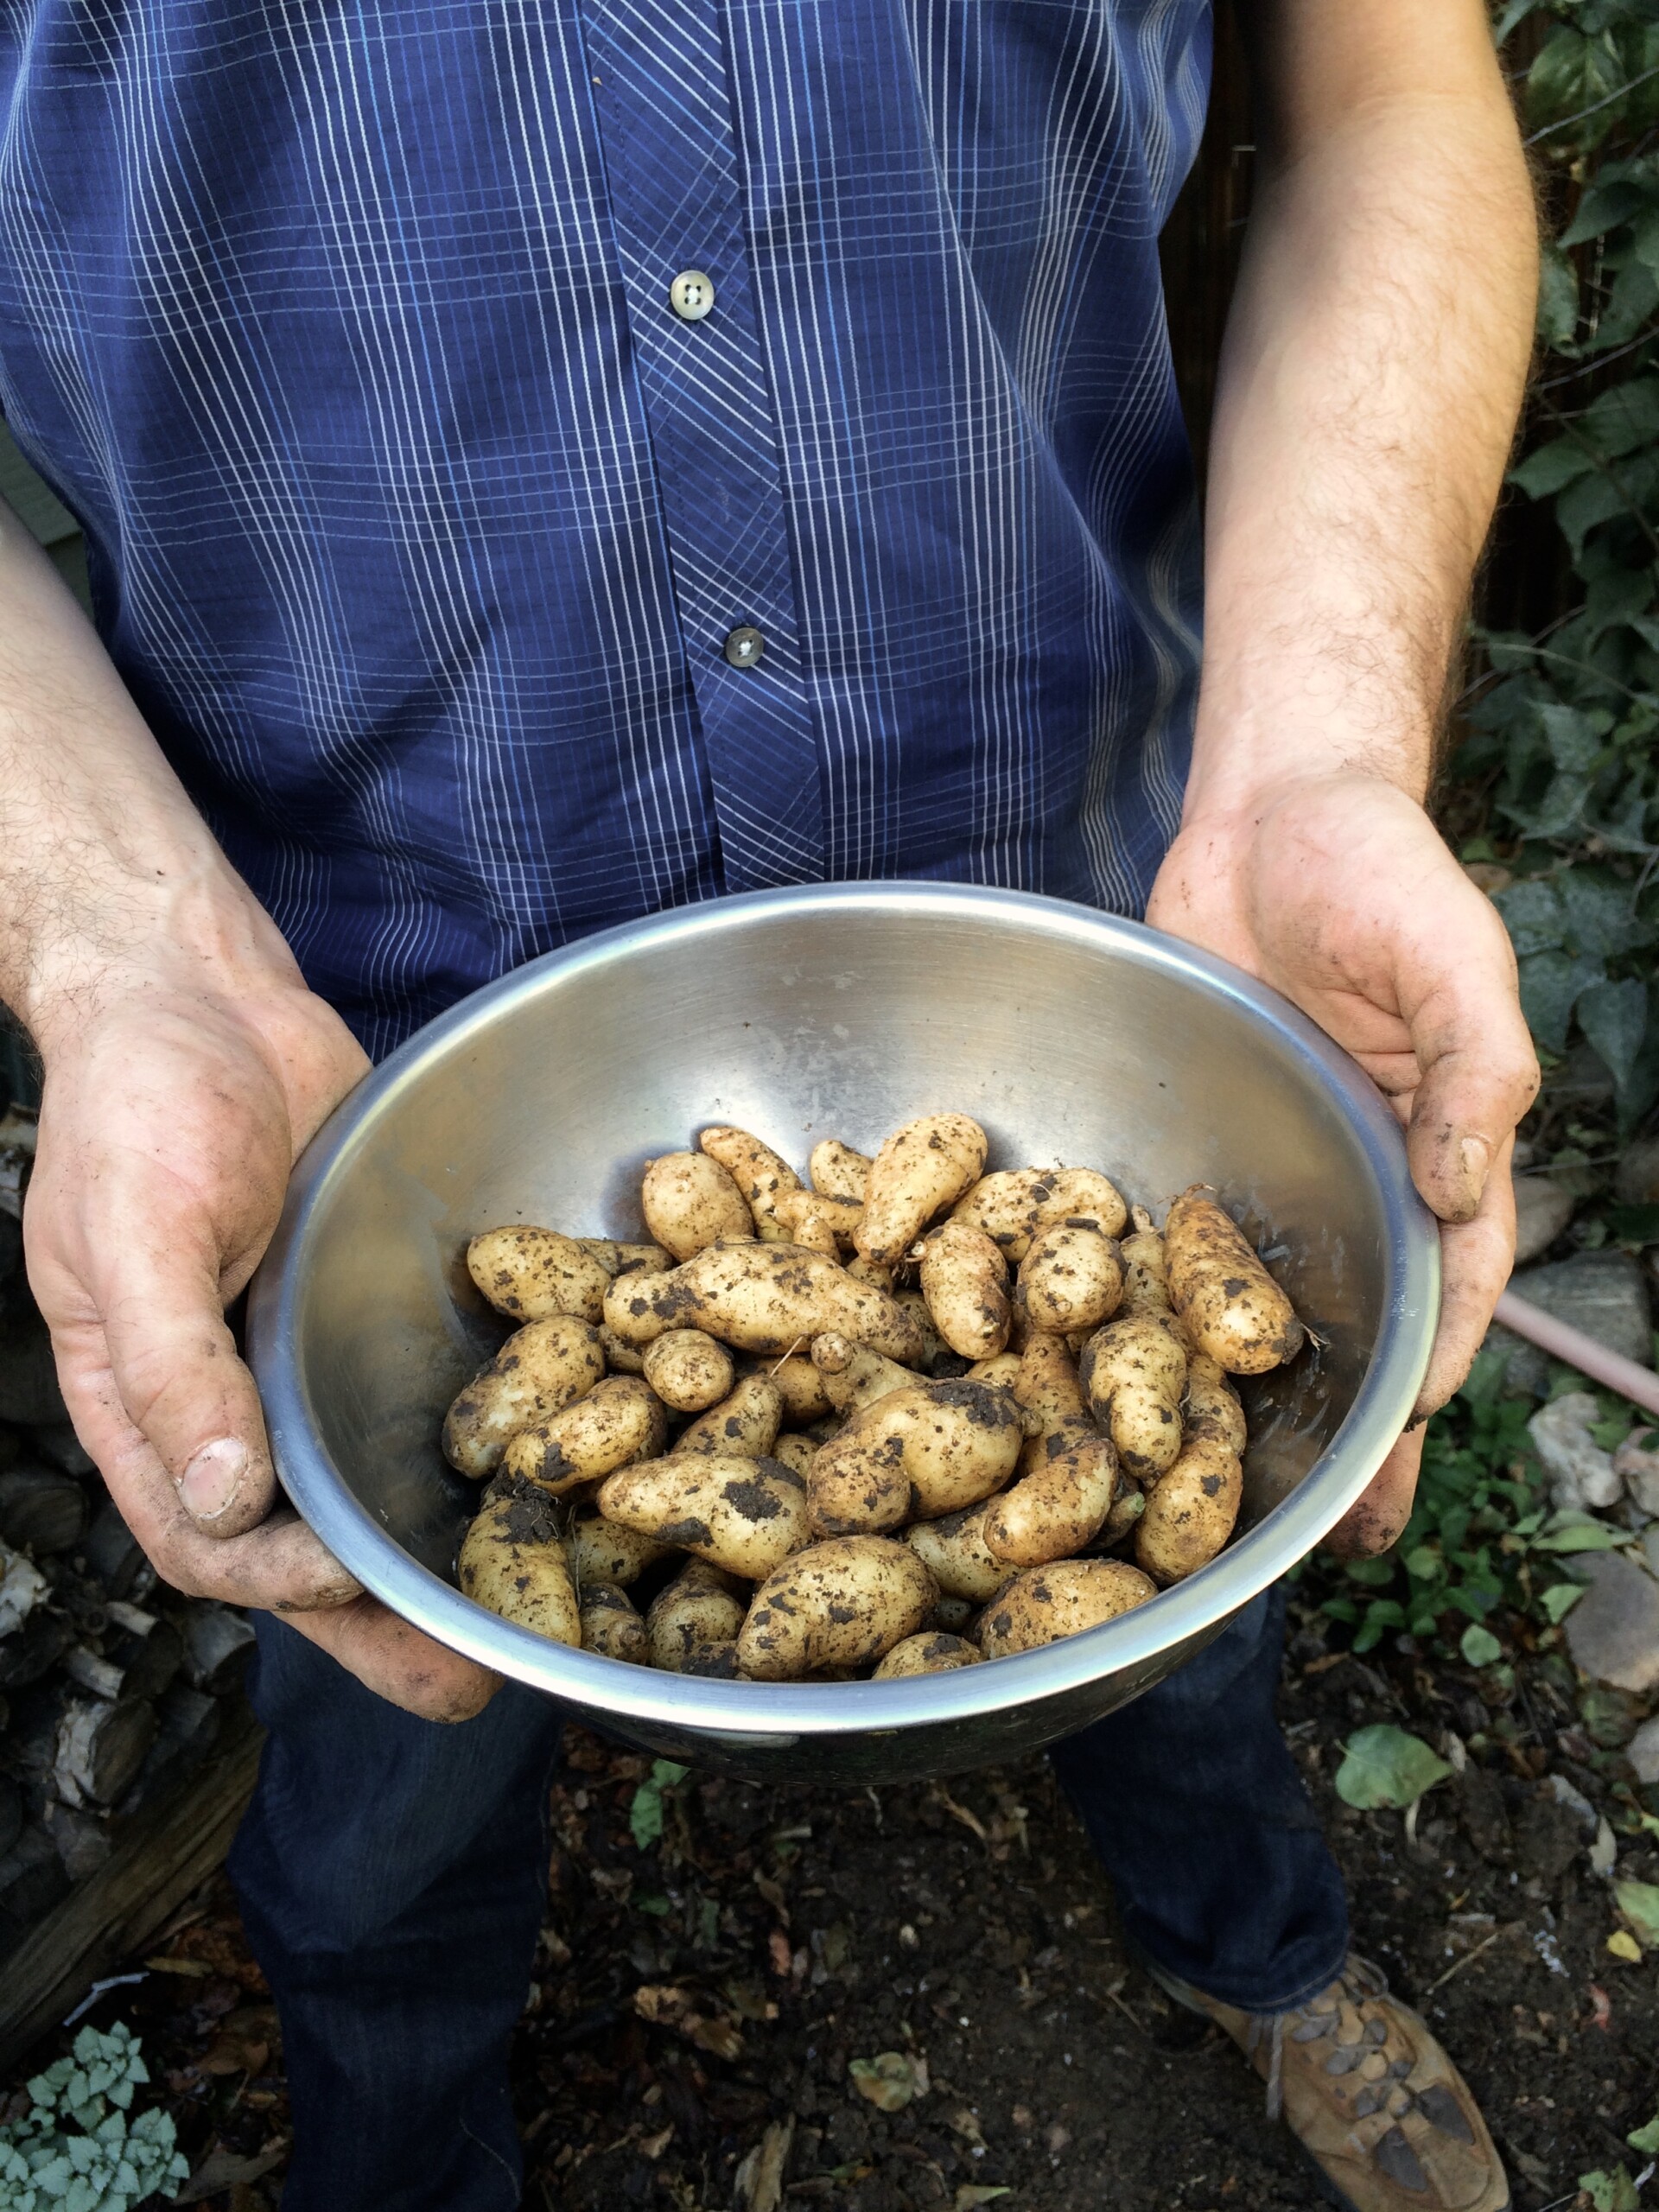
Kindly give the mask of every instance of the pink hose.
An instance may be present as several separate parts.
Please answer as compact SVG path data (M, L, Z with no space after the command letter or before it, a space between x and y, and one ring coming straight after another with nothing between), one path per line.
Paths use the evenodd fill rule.
M1653 1414L1659 1417L1659 1374L1614 1351L1575 1326L1557 1319L1507 1288L1498 1298L1495 1319L1519 1336Z

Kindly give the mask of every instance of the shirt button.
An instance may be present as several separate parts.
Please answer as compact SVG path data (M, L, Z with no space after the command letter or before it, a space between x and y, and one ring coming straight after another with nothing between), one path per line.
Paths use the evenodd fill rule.
M695 322L702 319L709 313L714 303L715 288L707 273L698 270L686 270L673 279L670 288L670 302L676 314L683 320Z
M745 625L734 628L724 639L723 651L725 659L735 668L750 668L758 664L764 652L765 640L762 633L752 626Z

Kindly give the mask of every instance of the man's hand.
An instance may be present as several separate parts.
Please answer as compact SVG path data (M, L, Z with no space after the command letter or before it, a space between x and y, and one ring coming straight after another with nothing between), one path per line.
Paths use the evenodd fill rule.
M1256 108L1255 194L1218 380L1206 507L1205 659L1182 830L1155 884L1149 918L1255 972L1304 1009L1367 1068L1406 1121L1413 1179L1443 1225L1446 1301L1420 1416L1460 1382L1508 1271L1513 1236L1510 1142L1538 1080L1505 932L1424 814L1448 671L1458 655L1470 584L1502 479L1530 356L1537 260L1536 229L1523 155L1482 0L1243 0ZM1421 1437L1408 1434L1332 1538L1333 1548L1385 1549L1409 1517Z
M1159 874L1147 913L1152 924L1224 956L1282 992L1348 1051L1388 1096L1406 1128L1413 1181L1442 1224L1444 1292L1439 1331L1416 1410L1420 1420L1440 1407L1463 1381L1510 1270L1515 1228L1510 1160L1515 1127L1535 1096L1539 1069L1516 996L1515 961L1504 928L1486 898L1471 884L1420 806L1389 782L1351 772L1287 784L1239 814L1196 818L1183 830ZM1403 1438L1372 1484L1329 1540L1332 1548L1359 1554L1387 1548L1408 1518L1422 1443L1415 1430Z
M218 995L162 957L130 973L102 976L88 1020L55 1027L48 1045L38 1154L24 1215L30 1283L52 1331L62 1389L79 1436L100 1468L124 1518L163 1580L187 1592L279 1612L385 1698L433 1719L465 1719L488 1700L495 1678L411 1630L365 1595L278 1497L258 1399L223 1315L251 1277L277 1220L293 1157L368 1065L345 1026L293 976L274 977L262 997Z

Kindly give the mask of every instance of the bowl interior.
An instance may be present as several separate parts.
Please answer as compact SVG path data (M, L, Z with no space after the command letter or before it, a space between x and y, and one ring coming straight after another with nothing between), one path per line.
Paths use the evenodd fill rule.
M474 1291L462 1264L467 1239L487 1226L522 1221L614 1236L642 1234L637 1193L644 1163L716 1121L749 1127L802 1167L813 1143L831 1134L868 1152L907 1117L946 1107L971 1113L988 1130L992 1166L1093 1165L1158 1214L1191 1181L1210 1182L1256 1236L1319 1338L1292 1369L1245 1387L1253 1437L1247 1465L1246 1519L1257 1522L1305 1479L1354 1404L1402 1276L1384 1202L1390 1133L1339 1055L1268 994L1135 926L1039 899L909 890L727 901L597 940L518 973L444 1018L381 1071L302 1189L300 1231L282 1258L291 1285L292 1351L308 1426L358 1503L410 1556L446 1579L476 1493L443 1464L436 1439L448 1401L505 1332Z

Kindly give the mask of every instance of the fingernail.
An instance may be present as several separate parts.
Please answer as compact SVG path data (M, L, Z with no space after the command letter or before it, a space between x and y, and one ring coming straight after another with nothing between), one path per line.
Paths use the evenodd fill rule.
M1483 1192L1492 1160L1492 1149L1484 1138L1471 1135L1461 1140L1459 1147L1459 1160L1464 1179L1471 1195L1471 1202L1477 1205Z
M198 1520L212 1521L222 1516L235 1500L248 1467L248 1452L240 1440L225 1436L201 1447L189 1461L178 1484L180 1496L188 1510Z

